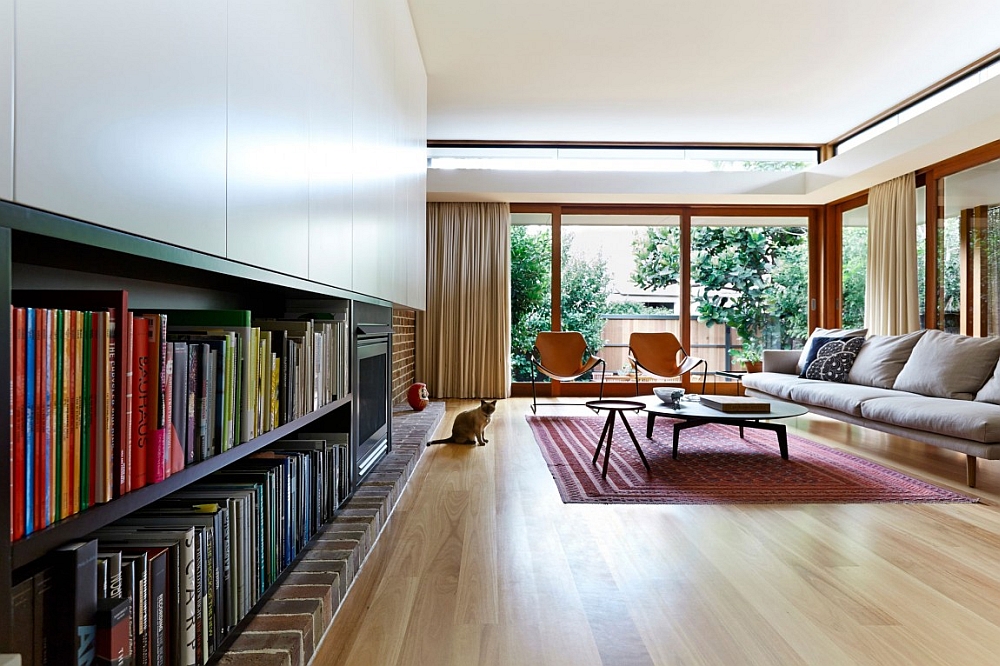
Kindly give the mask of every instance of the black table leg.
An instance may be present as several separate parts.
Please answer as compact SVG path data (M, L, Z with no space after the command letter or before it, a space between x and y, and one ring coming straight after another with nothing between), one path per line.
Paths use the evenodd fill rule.
M609 415L602 430L601 436L593 457L593 464L597 463L603 444L608 433L609 427L611 426L613 419L613 412L609 412Z
M777 437L781 457L787 461L789 457L788 452L786 426L781 423L774 423L758 421L748 421L739 424L741 429L745 427L753 429L763 429L775 432Z
M632 440L646 470L650 472L650 467L638 442L623 412L619 411L619 414Z
M606 478L609 460L613 437L614 419L615 410L609 410L609 414L607 424L607 441L605 447L605 454L602 472L602 478Z
M647 418L646 437L648 439L652 439L652 436L656 415L649 411Z
M672 457L677 460L679 441L679 432L684 429L695 427L709 423L709 421L704 419L690 419L680 423L675 423L673 427L673 450Z

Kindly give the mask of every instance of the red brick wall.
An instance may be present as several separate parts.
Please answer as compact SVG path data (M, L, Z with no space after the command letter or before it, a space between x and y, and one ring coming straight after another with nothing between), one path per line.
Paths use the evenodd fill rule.
M406 394L409 387L415 380L415 321L416 315L414 310L400 309L393 309L393 322L394 333L393 340L392 375L392 404L400 404L406 402Z

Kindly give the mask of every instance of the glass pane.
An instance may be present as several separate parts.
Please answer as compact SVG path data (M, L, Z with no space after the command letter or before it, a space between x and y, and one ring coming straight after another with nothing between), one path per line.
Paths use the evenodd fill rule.
M575 215L562 217L562 244L561 305L562 329L579 331L583 334L591 350L605 359L608 372L607 381L634 381L627 359L628 338L632 331L670 331L680 336L678 316L679 217L659 215ZM592 381L592 377L583 377L580 381Z
M979 336L994 336L1000 333L1000 221L1000 161L995 161L944 178L944 219L939 221L939 238L943 241L939 247L938 260L940 279L938 287L944 293L944 329Z
M551 330L551 261L552 251L550 214L511 214L511 364L513 381L531 381L531 366L528 356L538 332ZM547 380L543 375L539 378Z
M844 328L861 328L864 324L865 288L866 278L868 232L868 206L864 205L844 212L842 216L842 267L841 323Z
M916 211L917 261L917 283L919 307L919 315L921 328L927 328L926 321L926 186L916 188Z
M801 347L808 333L808 220L804 218L780 217L696 217L692 219L691 248L692 312L692 354L707 359L709 372L739 368L740 361L759 361L761 349L789 349Z

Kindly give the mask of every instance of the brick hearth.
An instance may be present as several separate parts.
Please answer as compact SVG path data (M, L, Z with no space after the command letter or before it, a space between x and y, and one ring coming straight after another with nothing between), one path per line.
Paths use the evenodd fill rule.
M434 402L420 413L400 406L393 409L392 434L393 449L370 474L333 521L324 527L286 577L217 663L227 666L303 666L311 660L316 646L324 634L376 540L389 519L393 508L401 495L425 448L425 444L443 418L444 403Z

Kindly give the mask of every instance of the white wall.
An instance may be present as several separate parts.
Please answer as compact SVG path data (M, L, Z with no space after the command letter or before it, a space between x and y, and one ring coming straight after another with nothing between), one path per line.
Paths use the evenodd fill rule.
M13 60L14 38L14 0L0 0L0 199L13 200L13 119L14 73Z
M14 201L119 229L216 254L225 254L226 172L226 0L148 0L140 3L117 0L16 0Z
M0 197L20 203L422 309L424 300L424 179L426 132L426 76L405 0L87 0L0 0ZM11 93L16 122L10 119Z

